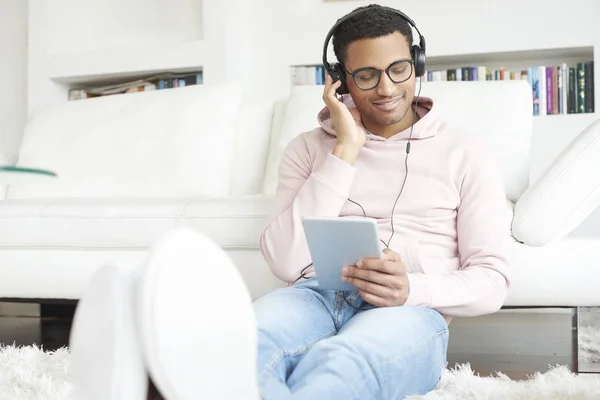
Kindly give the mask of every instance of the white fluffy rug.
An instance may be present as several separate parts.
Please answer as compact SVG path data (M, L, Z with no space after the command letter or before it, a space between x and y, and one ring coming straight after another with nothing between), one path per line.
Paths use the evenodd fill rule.
M73 400L71 394L69 359L69 353L67 349L61 349L55 352L45 352L40 348L32 346L21 347L9 346L4 347L0 346L0 400Z
M513 381L501 374L496 377L481 377L474 375L468 364L446 372L437 388L425 396L414 396L409 399L430 400L471 400L504 400L508 399L525 400L571 399L573 400L600 399L600 376L590 375L575 376L565 367L557 367L543 374L537 374L527 381ZM73 400L70 381L69 354L68 349L62 349L55 352L44 352L39 348L30 346L26 347L0 346L0 400Z
M561 366L555 367L543 374L537 373L528 380L524 381L514 381L503 374L499 374L495 377L482 377L474 375L469 365L463 365L447 371L436 389L424 396L410 396L409 400L478 400L482 399L489 400L547 400L551 399L562 400L584 400L600 399L600 376L573 375L567 367Z

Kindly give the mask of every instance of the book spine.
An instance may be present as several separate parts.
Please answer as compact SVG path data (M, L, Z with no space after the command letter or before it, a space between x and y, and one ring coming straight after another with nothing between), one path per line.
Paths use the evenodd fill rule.
M564 113L563 106L563 86L562 71L561 66L556 66L555 69L556 69L557 89L556 101L557 111L558 114L562 114Z
M448 69L447 74L447 80L450 81L456 81L456 69Z
M542 116L547 115L547 103L546 98L547 100L546 85L546 68L543 66L538 67L539 79L539 86L540 108L540 115Z
M571 114L577 113L577 73L576 68L570 66L569 71L569 79L568 102L568 113Z
M591 104L590 112L594 113L595 111L595 65L593 61L592 60L591 65L590 85L591 87L591 99L590 106Z
M487 68L484 66L479 66L478 69L478 77L480 81L484 81L487 80Z
M586 98L585 94L586 94L585 90L586 86L585 65L584 63L577 63L577 113L585 113L585 104Z
M594 85L593 74L594 66L592 62L585 62L585 73L584 71L585 78L585 112L592 113L594 109L593 105L594 101L593 96L593 89Z
M568 79L568 67L566 63L562 63L561 66L561 72L562 90L562 94L561 98L562 102L562 106L561 108L562 114L567 114L568 110L568 88L569 84Z
M553 110L552 114L558 114L558 81L557 70L556 66L552 66L551 68L552 80L552 110Z
M547 114L549 115L553 114L553 80L552 75L553 77L552 71L553 71L552 67L546 67L545 69L546 75L545 73L546 81L546 106Z
M469 81L471 80L471 76L470 69L471 68L465 67L463 68L462 69L462 80L465 81Z
M540 115L540 111L539 88L539 83L538 70L535 68L530 68L529 74L528 74L532 91L533 115Z

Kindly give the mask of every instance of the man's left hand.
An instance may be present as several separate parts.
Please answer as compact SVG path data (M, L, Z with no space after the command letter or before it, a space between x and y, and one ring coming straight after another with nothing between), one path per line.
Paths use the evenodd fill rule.
M365 259L358 262L356 266L348 266L343 269L342 274L342 280L356 287L364 301L378 307L384 307L403 306L407 299L409 294L409 283L405 266L397 253L389 249L384 249L384 255L383 259Z

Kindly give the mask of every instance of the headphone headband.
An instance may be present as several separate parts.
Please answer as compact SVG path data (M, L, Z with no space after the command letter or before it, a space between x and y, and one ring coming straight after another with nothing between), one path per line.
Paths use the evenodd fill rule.
M422 76L425 71L425 54L426 48L425 39L412 19L402 12L393 8L384 6L380 6L381 9L398 15L408 22L416 31L419 36L419 45L417 46L410 43L411 53L415 62L415 72L417 76ZM370 9L362 9L360 10L356 10L339 19L329 31L326 37L323 49L323 53L322 60L324 68L330 73L334 74L334 81L337 79L341 79L344 84L345 82L342 71L338 71L341 60L338 60L338 64L332 66L327 59L327 51L331 38L339 26L346 21L355 16L365 12L370 11ZM347 93L347 88L339 88L346 93Z

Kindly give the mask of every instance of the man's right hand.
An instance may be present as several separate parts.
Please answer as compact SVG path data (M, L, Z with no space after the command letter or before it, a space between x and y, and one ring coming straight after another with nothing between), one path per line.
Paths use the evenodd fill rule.
M337 139L337 144L332 154L352 165L355 161L366 140L366 132L361 120L360 112L355 108L349 109L342 101L337 98L336 93L337 88L342 84L338 81L332 84L332 79L330 75L326 73L325 87L323 95L323 99L330 112Z

